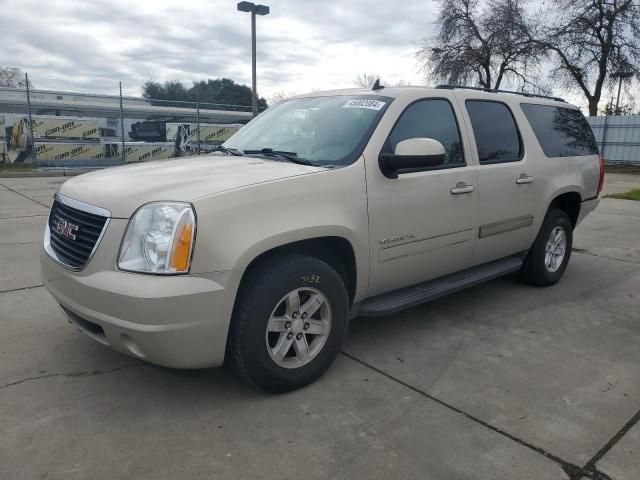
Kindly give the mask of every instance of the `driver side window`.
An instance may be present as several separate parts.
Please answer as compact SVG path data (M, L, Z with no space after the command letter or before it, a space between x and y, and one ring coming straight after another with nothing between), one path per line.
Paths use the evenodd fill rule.
M461 139L455 115L451 105L446 99L427 99L415 102L408 106L398 119L387 139L383 148L383 153L394 153L397 143L410 138L429 138L437 140L444 146L446 154L445 166L464 166L465 162Z

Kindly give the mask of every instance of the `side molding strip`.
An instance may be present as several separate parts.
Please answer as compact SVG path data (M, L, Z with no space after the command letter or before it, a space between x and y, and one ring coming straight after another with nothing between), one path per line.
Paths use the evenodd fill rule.
M529 216L525 216L501 221L480 226L479 231L479 238L483 238L527 227L532 225L534 217L530 215Z

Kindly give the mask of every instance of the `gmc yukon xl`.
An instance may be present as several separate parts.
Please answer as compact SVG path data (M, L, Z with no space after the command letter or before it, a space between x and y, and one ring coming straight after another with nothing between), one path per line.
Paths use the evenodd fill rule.
M168 367L193 368L219 366L226 361L247 382L279 393L311 383L326 371L338 353L351 317L389 314L502 275L518 271L524 281L542 287L560 280L570 259L574 227L598 205L604 170L592 132L579 110L560 99L457 87L425 88L376 88L315 93L292 98L267 109L217 149L214 154L111 168L76 177L63 184L55 197L45 233L41 261L44 283L72 323L96 341L131 356Z

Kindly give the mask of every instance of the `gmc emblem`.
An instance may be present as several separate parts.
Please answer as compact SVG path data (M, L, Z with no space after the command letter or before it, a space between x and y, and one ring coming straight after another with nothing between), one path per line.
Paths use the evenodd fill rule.
M79 228L78 225L73 224L66 220L62 219L57 219L59 220L55 221L53 226L55 231L59 234L70 239L75 240Z

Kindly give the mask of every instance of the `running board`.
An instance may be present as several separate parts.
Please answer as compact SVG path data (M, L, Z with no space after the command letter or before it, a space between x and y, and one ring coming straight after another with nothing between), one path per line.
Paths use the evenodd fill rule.
M518 255L491 262L426 282L369 298L356 305L352 312L352 317L359 316L382 316L392 314L404 309L409 308L493 279L518 271L522 267L523 255Z

